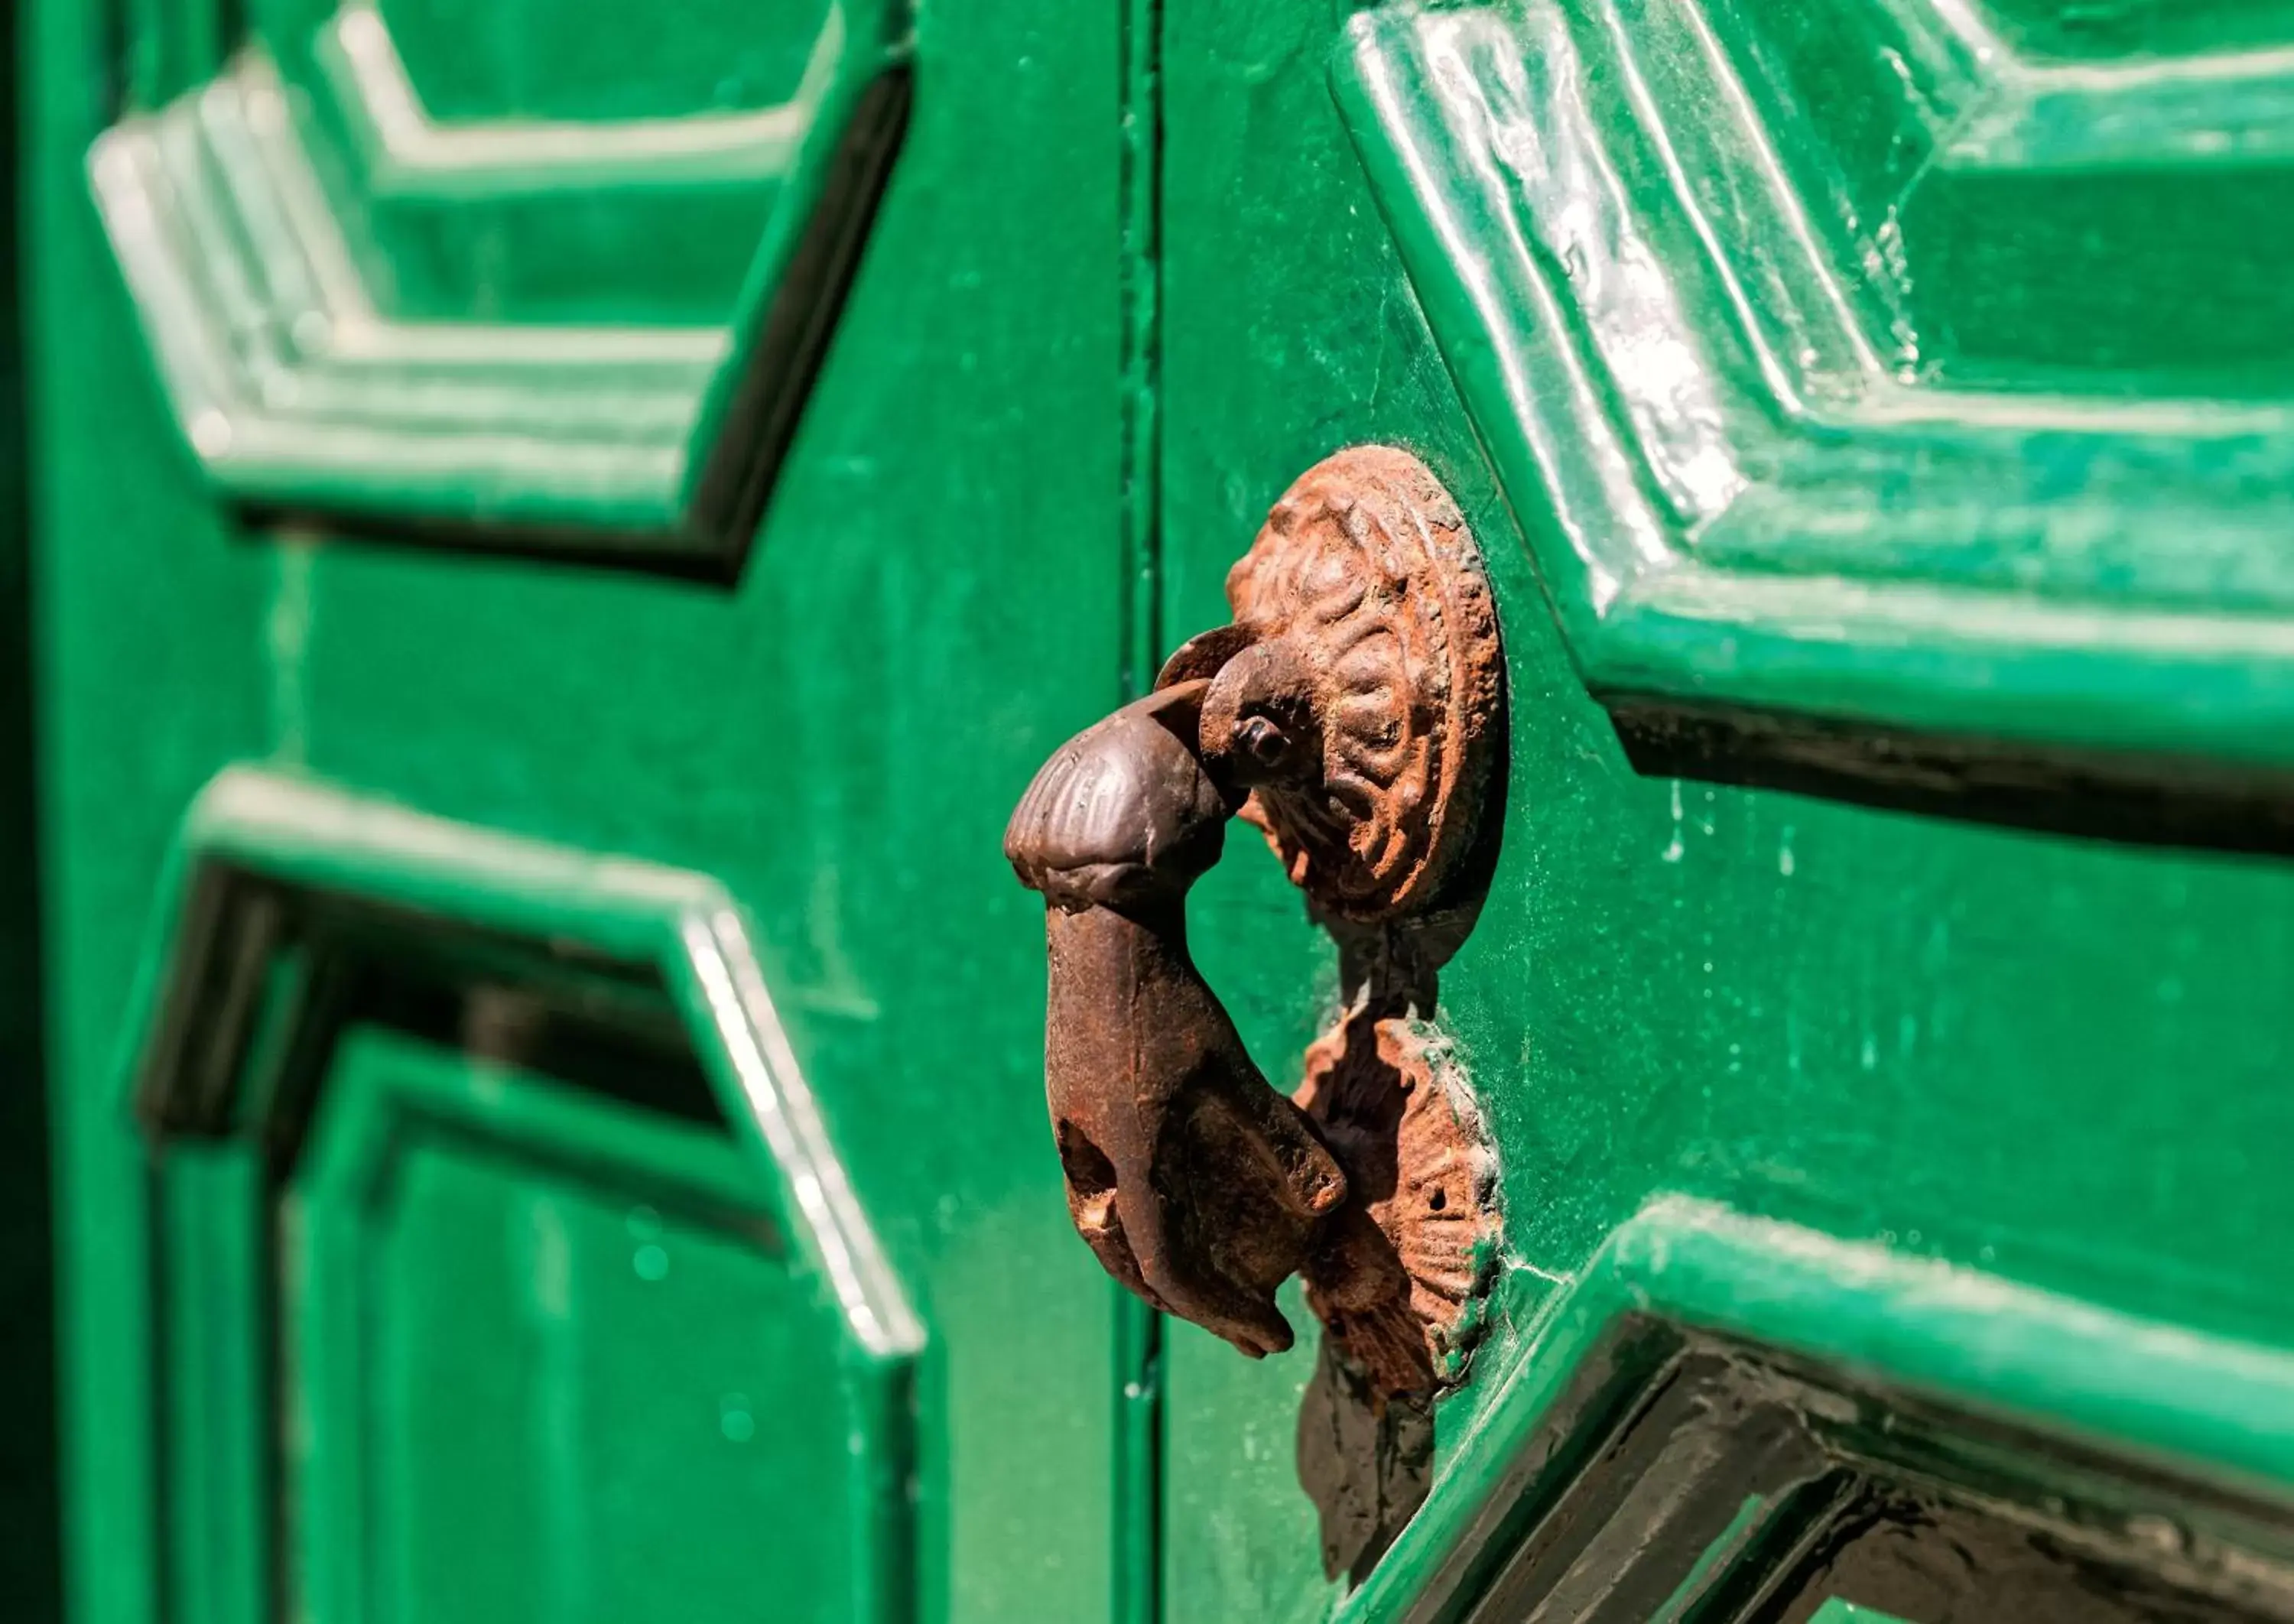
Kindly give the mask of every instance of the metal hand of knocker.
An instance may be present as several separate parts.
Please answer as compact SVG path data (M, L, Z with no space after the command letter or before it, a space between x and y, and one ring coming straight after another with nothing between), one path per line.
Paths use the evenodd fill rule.
M1463 1091L1442 1091L1419 1022L1362 1003L1312 1052L1301 1104L1270 1087L1189 954L1186 893L1220 857L1227 820L1238 815L1259 827L1320 918L1359 940L1450 906L1480 829L1503 698L1495 621L1477 553L1454 506L1429 472L1407 452L1374 445L1340 452L1306 473L1281 499L1226 583L1233 622L1192 639L1171 658L1151 693L1078 735L1042 768L1010 820L1005 849L1021 881L1046 897L1048 948L1047 1096L1074 1223L1110 1273L1154 1306L1204 1326L1254 1356L1291 1345L1274 1289L1303 1270L1315 1310L1398 1390L1431 1382L1429 1347L1469 1292L1495 1225L1485 1157Z

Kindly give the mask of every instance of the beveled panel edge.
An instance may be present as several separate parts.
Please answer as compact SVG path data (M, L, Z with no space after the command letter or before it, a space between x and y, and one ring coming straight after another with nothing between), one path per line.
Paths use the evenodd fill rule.
M737 574L824 353L906 123L910 32L906 0L841 0L817 45L797 99L728 129L703 119L651 121L637 150L601 156L595 140L532 142L535 130L458 125L440 142L370 142L365 184L376 197L425 192L445 201L763 183L774 202L727 326L593 327L402 321L380 313L319 175L279 69L259 45L247 47L213 80L102 133L87 154L90 189L182 441L216 498L252 517L495 553L525 553L727 581ZM360 128L356 95L343 116Z
M194 901L202 877L224 871L391 906L409 914L590 951L656 969L685 1017L696 1049L736 1123L773 1170L785 1219L808 1266L826 1283L856 1352L872 1364L907 1365L924 1350L928 1329L883 1248L850 1182L763 979L741 909L716 881L700 873L637 860L603 857L435 816L256 767L227 767L199 794L185 821L167 887L169 917L148 961L138 1007L149 1012L128 1027L145 1079L138 1112L161 1139L173 1130L223 1132L224 1101L188 1116L169 1107L166 1058L150 1053L200 927Z
M1465 1601L1466 1568L1511 1505L1572 1474L1582 1384L1599 1376L1603 1352L1638 1323L1712 1334L1817 1362L1864 1385L1908 1394L2144 1467L2168 1470L2276 1503L2294 1504L2294 1352L2148 1320L1966 1267L1749 1214L1701 1198L1661 1196L1615 1230L1580 1273L1558 1282L1523 1328L1509 1360L1446 1403L1460 1431L1420 1510L1364 1584L1343 1601L1337 1624L1395 1618L1443 1619Z
M1585 685L1598 699L1790 713L1930 736L2011 741L2281 772L2294 766L2294 572L2275 544L2283 512L2241 505L2239 491L2294 485L2294 400L2119 402L2063 394L2007 396L1929 387L1898 375L1882 296L1838 259L1791 175L1809 133L1777 126L1721 41L1733 24L1709 0L1601 0L1588 10L1538 0L1509 10L1381 8L1350 20L1332 65L1338 100L1437 342L1545 581ZM2029 67L1944 0L1842 0L1916 85L1938 128L2023 130L2044 114L2055 150L2070 88L2077 115L2189 107L2171 63L2115 74ZM2249 123L2218 141L2162 116L2147 146L2123 124L2077 160L2090 166L2281 163L2294 121L2294 54L2274 50L2204 59L2184 71L2236 85ZM1661 173L1666 222L1651 228L1617 155L1631 145L1634 174ZM1522 144L1545 156L1556 193L1541 210L1517 183ZM1982 144L1983 166L2068 162L2005 134ZM1566 271L1569 232L1580 249L1607 241L1612 262ZM1592 39L1615 95L1591 96L1585 73ZM1977 164L1955 145L1925 175ZM2119 506L2115 490L2149 488L2140 508ZM1705 170L1733 184L1697 192Z

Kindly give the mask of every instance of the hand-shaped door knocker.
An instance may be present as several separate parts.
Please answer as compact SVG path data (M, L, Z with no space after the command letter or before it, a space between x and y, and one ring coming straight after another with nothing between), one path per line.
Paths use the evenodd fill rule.
M1316 1311L1397 1390L1429 1384L1442 1336L1494 1246L1494 1206L1478 1124L1460 1090L1440 1093L1420 1012L1358 1000L1338 1030L1314 1047L1298 1102L1270 1087L1188 952L1185 897L1221 855L1227 821L1238 814L1259 828L1318 917L1352 942L1395 938L1448 909L1475 869L1502 733L1502 658L1481 560L1454 505L1424 465L1403 451L1372 445L1339 452L1304 475L1279 503L1226 583L1234 620L1178 649L1149 694L1073 738L1038 773L1010 821L1005 849L1021 881L1046 898L1049 969L1047 1099L1074 1224L1110 1273L1155 1307L1204 1326L1253 1356L1285 1350L1293 1339L1273 1293L1292 1272L1305 1272Z

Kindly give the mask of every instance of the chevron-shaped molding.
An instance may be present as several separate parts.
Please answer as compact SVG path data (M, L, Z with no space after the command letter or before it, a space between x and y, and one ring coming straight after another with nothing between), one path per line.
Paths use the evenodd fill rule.
M321 28L314 57L362 149L371 190L380 193L501 196L574 186L658 185L669 181L771 181L785 176L836 77L846 47L844 13L833 8L810 54L802 81L787 102L769 108L679 118L598 121L540 120L449 121L434 118L412 81L380 12L371 0L353 0Z
M819 1531L851 1553L850 1619L871 1624L916 1624L912 1475L920 1425L915 1374L931 1330L881 1241L777 1014L742 907L708 874L580 851L422 814L311 781L236 767L219 774L195 800L180 832L140 1010L132 1108L145 1138L155 1213L188 1187L202 1232L259 1255L255 1234L281 1220L288 1172L331 1133L337 1153L375 1172L402 1152L407 1106L346 1089L335 1041L359 1021L351 987L403 971L447 986L474 975L513 974L529 987L614 986L670 1020L728 1134L713 1173L686 1148L647 1152L648 1123L580 1114L585 1089L557 1089L550 1116L468 1114L468 1094L418 1106L508 1152L575 1149L597 1176L627 1179L658 1200L699 1178L720 1213L750 1209L768 1220L780 1261L818 1307L818 1356L840 1373L834 1389L807 1398L842 1410L842 1458L821 1460ZM248 1496L240 1514L203 1557L222 1571L263 1571L264 1541L295 1527L283 1502L235 1473L232 1450L256 1429L228 1435L196 1424L219 1392L248 1417L287 1414L295 1393L330 1384L357 1416L359 1359L313 1357L298 1370L167 1307L237 1292L267 1336L288 1318L281 1275L262 1265L214 1284L214 1245L156 1247L146 1322L162 1369L186 1341L209 1336L207 1399L154 1409L152 1441L192 1474L149 1480ZM229 1164L207 1152L231 1145L277 1159L261 1188L195 1180ZM299 1452L295 1469L309 1483L331 1472L325 1449ZM155 1617L178 1574L163 1557L139 1568L160 1587ZM501 1107L517 1090L478 1083L488 1104ZM485 941L482 971L456 946ZM333 1276L360 1290L355 1263ZM355 1229L336 1259L359 1256Z
M2093 277L2144 275L2140 209L2111 215L2112 190L2285 168L2294 153L2294 51L2273 50L2126 65L2025 62L1961 0L1836 0L1834 61L1867 64L1871 77L1813 92L1753 8L1718 0L1525 0L1503 11L1382 9L1353 19L1335 73L1340 103L1464 402L1533 547L1587 686L1607 701L1792 714L1916 734L2213 759L2241 770L2294 767L2294 388L2217 387L2209 372L1963 365L1932 340L1905 244L1906 222L1955 209L1977 231L2009 220L2004 251L2084 241ZM2072 175L2045 217L1980 189ZM1819 93L1885 126L1851 155ZM2232 299L2155 274L2158 298Z
M617 123L435 123L423 109L374 10L354 4L324 26L314 53L361 150L330 166L313 153L314 120L264 50L249 46L213 82L102 134L88 158L97 205L183 438L221 499L244 509L318 517L369 530L477 532L486 542L638 559L681 572L728 573L738 565L790 434L898 138L905 107L904 28L895 4L833 8L793 98L757 112ZM728 183L758 189L765 230L729 321L716 326L581 325L404 319L395 314L345 222L369 198L418 196L449 208L514 198L655 194ZM359 195L345 199L336 171L354 174Z
M2038 1604L2059 1596L2140 1595L2155 1604L2110 1616L2282 1615L2294 1590L2286 1543L2294 1482L2294 1357L2284 1349L2190 1332L1997 1276L1675 1196L1660 1198L1620 1226L1574 1277L1542 1279L1509 1363L1451 1400L1443 1435L1456 1438L1427 1502L1363 1584L1335 1609L1336 1621L1807 1618L1834 1557L1875 1524L1874 1502L1851 1486L1883 1484L1963 1517L1939 1573L1973 1591L2011 1572L2031 1617L2095 1617ZM2023 1562L2010 1565L1961 1539L1996 1517ZM2034 1548L2062 1563L2052 1584L2035 1586ZM2160 1526L2194 1531L2189 1547L2144 1537ZM2083 1592L2106 1572L2118 1585Z

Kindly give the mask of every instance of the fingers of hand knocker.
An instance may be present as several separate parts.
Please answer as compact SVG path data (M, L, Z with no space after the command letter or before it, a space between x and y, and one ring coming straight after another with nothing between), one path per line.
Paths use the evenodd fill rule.
M1346 1176L1298 1108L1268 1085L1189 956L1173 912L1098 906L1047 911L1052 1003L1046 1045L1047 1093L1076 1228L1111 1274L1154 1305L1204 1326L1251 1352L1289 1347L1292 1334L1273 1304L1274 1289L1305 1261L1317 1230L1346 1200Z
M1299 1110L1250 1068L1219 1068L1174 1101L1152 1159L1139 1179L1159 1241L1145 1275L1149 1287L1179 1312L1254 1355L1284 1351L1293 1344L1292 1330L1275 1305L1275 1292L1313 1252L1319 1231L1346 1200L1346 1176Z

